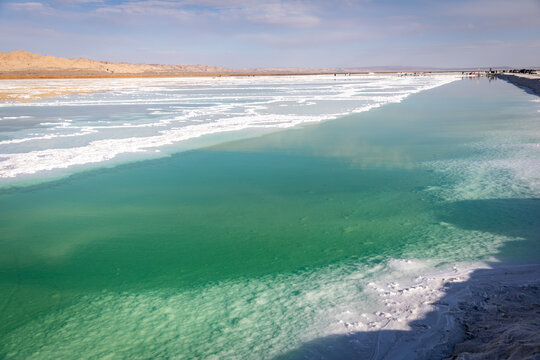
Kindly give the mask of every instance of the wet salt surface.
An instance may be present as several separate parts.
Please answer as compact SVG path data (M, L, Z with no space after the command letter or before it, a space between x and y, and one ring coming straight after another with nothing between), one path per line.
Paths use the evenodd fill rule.
M13 179L27 175L93 164L97 166L112 160L123 154L133 154L137 157L153 156L164 149L187 140L218 133L232 133L247 129L283 129L306 123L328 120L352 113L365 111L389 103L399 102L411 94L454 81L458 77L450 75L411 77L358 75L336 78L329 76L299 76L213 79L208 78L122 79L27 80L3 81L3 86L14 91L36 87L37 83L47 82L49 87L93 92L81 95L69 95L26 103L0 102L0 179Z

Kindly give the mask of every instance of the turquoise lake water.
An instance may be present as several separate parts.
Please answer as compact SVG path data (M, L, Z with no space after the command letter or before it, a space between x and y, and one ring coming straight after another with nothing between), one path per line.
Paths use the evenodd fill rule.
M494 262L537 262L540 256L540 104L537 97L500 80L464 79L415 94L400 102L326 121L179 153L166 157L77 173L69 177L28 186L3 188L0 195L0 357L19 359L98 358L273 358L317 337L343 332L339 320L365 312L374 312L381 306L365 290L366 284L382 276L405 276L395 262L413 258L425 272L459 263Z

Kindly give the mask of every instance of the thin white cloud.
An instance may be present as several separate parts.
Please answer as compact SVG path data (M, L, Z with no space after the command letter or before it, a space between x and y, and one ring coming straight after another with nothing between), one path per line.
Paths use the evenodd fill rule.
M300 49L305 48L310 48L336 46L346 46L353 45L359 42L372 41L382 38L382 35L374 32L360 31L334 31L331 30L327 31L314 33L308 32L290 35L292 34L279 35L271 33L248 33L239 35L237 38L241 40L255 42L259 44L269 45L276 48L292 49L296 48Z
M459 4L448 4L441 8L441 13L458 21L462 20L468 22L472 20L485 26L496 27L514 27L533 26L538 28L540 24L540 1L536 0L514 0L511 2L504 0L474 0Z
M318 26L322 21L315 13L314 7L298 2L289 3L280 1L257 4L240 9L238 15L245 17L245 19L253 23L273 25L295 28L309 28Z
M138 21L142 23L150 21L158 23L162 20L170 19L181 23L194 20L195 14L189 11L184 10L176 3L165 1L149 0L147 1L137 1L111 6L98 7L92 15L107 17L114 22L119 23L126 22L132 24Z
M290 28L309 28L318 26L321 22L320 17L316 15L317 8L309 4L295 1L291 2L280 1L258 2L239 0L218 0L188 1L141 0L128 2L116 5L106 5L98 7L96 14L122 14L128 16L136 16L174 18L186 21L208 19L222 23L236 22ZM212 9L200 8L207 7Z
M103 0L55 0L55 3L62 5L76 5L80 4L97 3L102 3L105 1Z
M50 8L42 3L38 2L23 2L21 3L8 3L8 7L14 10L18 11L37 12L41 12L48 11Z

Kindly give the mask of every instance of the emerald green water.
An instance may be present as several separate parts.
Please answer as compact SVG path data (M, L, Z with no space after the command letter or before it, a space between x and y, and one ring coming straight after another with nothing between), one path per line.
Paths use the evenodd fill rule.
M80 357L145 358L177 356L181 358L208 357L268 358L284 352L325 331L324 308L362 298L362 289L332 290L332 282L350 282L350 275L395 258L435 259L439 263L483 260L493 256L513 261L538 261L538 186L534 164L538 168L538 104L532 96L506 83L464 80L409 97L405 101L333 121L175 155L168 158L124 165L75 175L66 179L25 188L4 189L0 194L0 358L67 358Z

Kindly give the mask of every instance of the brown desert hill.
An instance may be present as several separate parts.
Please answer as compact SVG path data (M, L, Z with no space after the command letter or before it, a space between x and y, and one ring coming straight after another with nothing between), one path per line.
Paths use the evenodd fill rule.
M98 61L82 58L73 59L36 54L21 50L8 53L0 52L0 79L25 78L116 77L142 77L165 76L213 76L217 75L230 76L239 75L244 76L267 75L298 75L321 74L359 74L371 72L382 73L391 73L407 71L434 72L463 71L454 69L448 70L429 68L421 70L416 67L391 67L387 66L364 68L325 67L321 68L307 67L277 67L233 69L219 66L201 65L189 65L183 64L173 65L151 64L136 64L121 62Z
M265 75L349 73L353 72L364 73L366 69L324 68L289 67L253 68L233 69L219 66L199 65L186 65L138 64L91 60L83 58L71 59L31 53L26 51L19 50L8 53L0 53L0 78L29 78L52 77L117 77L143 76L222 75Z
M91 60L83 58L72 59L36 54L20 50L7 53L0 52L0 75L26 76L33 76L37 75L50 76L93 75L130 75L191 74L229 73L234 70L223 67L202 65L166 65L122 63Z

